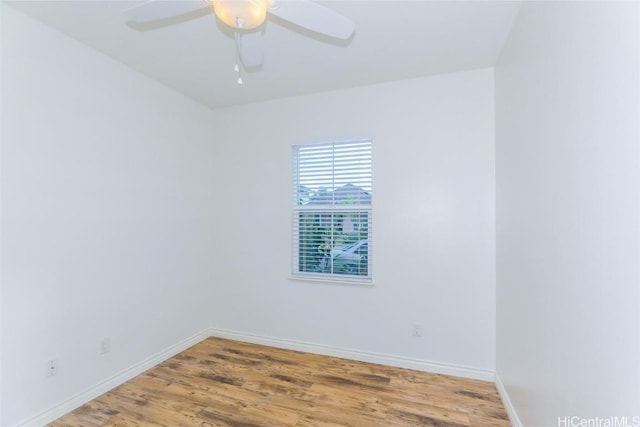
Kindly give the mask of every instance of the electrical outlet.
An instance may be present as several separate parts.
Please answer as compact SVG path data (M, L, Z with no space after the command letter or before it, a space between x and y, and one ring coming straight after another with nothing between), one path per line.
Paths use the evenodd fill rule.
M57 359L52 359L46 362L46 377L49 378L54 376L57 375L58 369L58 364Z
M413 326L412 324L412 336L417 338L421 338L422 336L422 326L418 324L414 324Z
M100 354L106 354L110 352L111 346L110 338L105 338L101 341L100 346Z

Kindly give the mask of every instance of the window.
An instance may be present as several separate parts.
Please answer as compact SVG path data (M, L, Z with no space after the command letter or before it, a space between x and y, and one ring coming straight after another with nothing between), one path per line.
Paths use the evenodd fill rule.
M340 281L371 282L372 192L372 140L364 140L310 145L293 146L293 208L292 223L293 251L292 274L296 277L317 278Z

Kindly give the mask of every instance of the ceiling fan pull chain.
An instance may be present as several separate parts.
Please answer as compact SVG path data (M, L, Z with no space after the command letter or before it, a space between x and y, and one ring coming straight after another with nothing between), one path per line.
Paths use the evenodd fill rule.
M240 36L238 32L236 30L235 34L235 38L236 52L235 59L234 71L236 71L238 76L237 81L238 86L243 84L242 75L241 77L240 55Z
M243 82L241 75L240 58L240 45L241 41L239 32L235 30L236 52L236 64L235 69L238 74L237 84L242 86ZM244 21L236 16L236 23L239 29L242 29L244 26Z
M237 63L234 67L234 69L237 73L238 74L237 83L240 85L244 84L241 76L240 68L238 64Z

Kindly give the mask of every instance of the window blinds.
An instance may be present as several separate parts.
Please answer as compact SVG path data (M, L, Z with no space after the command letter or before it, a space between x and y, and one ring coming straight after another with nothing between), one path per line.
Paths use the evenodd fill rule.
M330 279L368 281L371 277L372 189L372 140L362 140L310 145L293 146L293 213L292 217L293 259L293 275L314 276Z

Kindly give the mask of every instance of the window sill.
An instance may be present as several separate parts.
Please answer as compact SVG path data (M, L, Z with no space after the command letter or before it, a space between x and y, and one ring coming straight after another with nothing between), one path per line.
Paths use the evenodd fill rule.
M372 279L357 279L353 280L338 278L330 278L318 276L296 275L291 275L286 278L292 281L318 282L320 283L340 285L351 285L367 287L373 287L374 285Z

